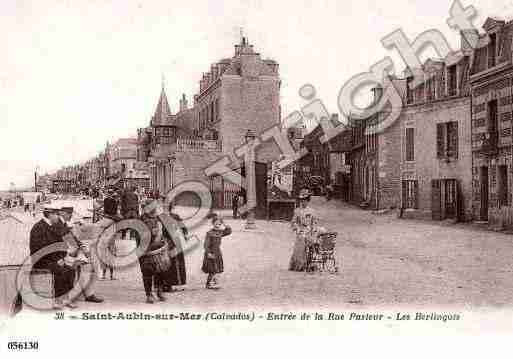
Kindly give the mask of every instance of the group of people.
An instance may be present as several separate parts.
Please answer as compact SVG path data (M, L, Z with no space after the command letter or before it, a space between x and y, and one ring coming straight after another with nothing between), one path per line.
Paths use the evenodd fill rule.
M166 228L161 221L162 202L151 198L140 204L138 197L133 188L118 195L112 191L108 192L103 204L104 215L114 220L126 218L137 218L146 224L150 232L150 243L139 257L139 263L147 304L166 300L165 293L182 290L186 282L186 270L184 254L177 239L177 235L186 240L191 237L179 215L175 213L172 203L168 205L168 213L175 221L176 228ZM94 294L94 276L97 259L90 252L87 247L78 240L70 223L73 213L73 208L67 207L57 209L46 206L43 211L43 219L36 223L30 232L30 252L32 256L47 246L57 243L64 243L68 249L47 254L38 259L33 265L34 269L46 269L52 273L56 308L68 307L75 308L76 304L67 295L74 286L78 274L90 265L92 283L80 283L80 274L78 279L86 301L100 303L104 300ZM295 209L291 225L296 237L293 251L288 270L297 271L307 271L307 249L316 234L319 218L309 205L311 194L308 190L301 190L298 197L299 206ZM201 270L207 275L205 285L206 289L219 289L218 275L225 270L221 248L222 238L232 234L230 226L226 225L220 216L211 214L211 228L206 234L204 244L204 253ZM164 271L159 267L152 256L159 251L165 251L169 263ZM114 269L103 263L100 263L105 278L106 271L110 269L111 279L114 279ZM108 243L108 250L115 256L115 240ZM139 247L141 240L136 231L129 236L134 239Z
M53 276L54 308L59 310L64 307L77 308L74 298L70 298L69 294L77 280L86 301L94 303L102 303L103 299L95 295L95 262L86 245L77 239L70 222L73 216L73 207L58 208L47 206L43 210L43 218L32 226L29 239L29 246L33 271L42 270L49 270ZM62 244L56 249L49 246ZM83 270L83 275L77 275ZM89 276L84 275L87 270ZM47 248L49 253L44 253Z
M103 272L102 280L109 270L111 279L115 279L112 263L106 263L98 258L96 251L105 250L95 245L93 249L80 241L78 233L72 222L74 208L70 207L56 208L49 205L43 208L43 218L34 225L30 233L30 253L32 257L34 271L42 269L50 271L53 276L54 308L59 310L65 307L77 308L76 299L69 296L70 291L78 284L87 302L102 303L104 300L95 294L95 285L98 278L97 267ZM175 213L172 203L167 207L168 213L174 220L175 227L168 228L164 226L159 215L163 209L163 201L150 198L141 201L132 187L122 192L108 191L102 203L95 206L96 221L100 220L98 215L103 208L103 216L111 221L116 221L127 218L136 218L145 223L151 234L150 242L138 259L147 304L166 300L165 293L182 291L186 282L186 270L184 254L181 248L180 239L188 240L191 236L179 215ZM204 243L204 256L201 269L206 275L205 288L210 289L219 289L218 275L224 271L224 266L221 248L222 238L231 234L232 230L218 215L211 214L212 228L207 232ZM169 262L165 270L156 265L152 254L164 250L166 258ZM116 256L116 239L120 238L118 233L105 246L112 256ZM54 244L60 244L59 250L40 256L35 257L39 251ZM130 238L135 240L138 248L141 240L136 230L128 230ZM126 233L121 233L121 239L126 237Z

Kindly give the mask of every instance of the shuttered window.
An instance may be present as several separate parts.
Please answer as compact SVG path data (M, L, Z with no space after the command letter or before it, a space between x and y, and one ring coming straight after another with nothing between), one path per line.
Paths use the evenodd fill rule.
M418 181L414 180L403 180L402 182L403 208L408 209L418 209Z
M406 146L406 161L414 161L414 128L406 128L406 142L405 140Z
M458 156L458 122L454 121L452 122L448 122L447 125L447 155L448 157L457 158Z
M438 123L437 126L437 135L436 133L437 139L436 137L437 143L437 158L441 158L445 156L445 137L446 139L445 131L446 127L444 123Z
M437 158L458 158L458 121L453 121L451 122L441 123L437 124L436 142L436 146Z

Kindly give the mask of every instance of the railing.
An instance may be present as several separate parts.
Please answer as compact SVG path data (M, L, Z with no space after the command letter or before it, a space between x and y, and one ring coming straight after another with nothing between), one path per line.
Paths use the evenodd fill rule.
M176 144L177 145L176 150L179 151L200 151L219 152L222 150L221 141L213 140L201 140L182 138L178 138Z

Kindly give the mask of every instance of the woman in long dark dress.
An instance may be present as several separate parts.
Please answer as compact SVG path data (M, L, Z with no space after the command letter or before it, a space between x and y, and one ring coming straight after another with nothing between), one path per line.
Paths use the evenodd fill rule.
M202 268L203 273L208 274L206 284L206 289L218 289L216 275L224 271L224 265L223 258L220 246L222 241L222 237L230 235L232 231L230 227L224 224L223 220L219 217L215 216L212 219L213 228L207 232L204 244L204 250L205 250Z
M310 198L310 192L306 190L302 190L298 197L300 204L299 208L295 209L293 218L291 222L291 226L296 236L292 255L289 264L289 270L294 271L303 271L307 270L307 246L312 240L314 229L318 221L318 218L316 214L308 205Z

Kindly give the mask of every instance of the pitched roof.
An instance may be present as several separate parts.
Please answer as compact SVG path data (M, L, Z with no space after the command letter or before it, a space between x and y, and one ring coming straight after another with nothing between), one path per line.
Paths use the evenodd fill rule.
M163 86L161 92L160 96L154 115L152 119L152 125L166 124L171 116L171 112L167 98L164 88Z

